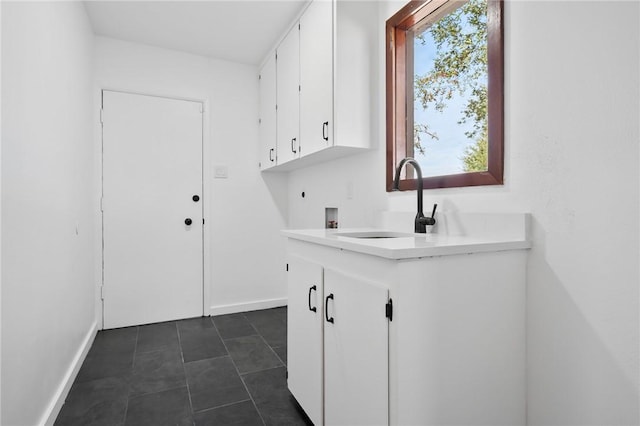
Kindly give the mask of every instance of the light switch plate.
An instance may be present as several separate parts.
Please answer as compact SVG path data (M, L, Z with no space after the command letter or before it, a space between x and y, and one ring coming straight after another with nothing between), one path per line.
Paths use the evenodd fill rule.
M219 179L224 179L228 178L228 167L225 165L218 165L214 166L214 178Z

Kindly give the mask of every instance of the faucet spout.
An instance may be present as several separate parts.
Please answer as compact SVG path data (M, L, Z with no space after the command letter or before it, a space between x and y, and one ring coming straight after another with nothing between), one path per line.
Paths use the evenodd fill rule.
M434 216L437 204L434 207L432 217L429 218L424 216L423 207L423 184L421 167L415 159L410 157L407 157L401 160L396 170L393 187L394 192L395 191L399 190L399 186L400 176L402 169L407 163L412 165L417 175L417 181L418 185L417 192L417 212L414 223L414 233L426 233L426 225L435 225L435 220Z

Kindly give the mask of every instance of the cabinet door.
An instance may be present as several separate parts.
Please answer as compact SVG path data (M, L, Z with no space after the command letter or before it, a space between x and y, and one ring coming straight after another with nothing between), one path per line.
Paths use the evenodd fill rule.
M288 34L277 48L277 141L278 164L282 164L300 157L299 114L299 88L300 82L299 77L300 73L299 56L299 28L297 24Z
M333 145L333 1L314 0L300 19L300 133L302 144L302 156L307 155Z
M259 158L261 171L276 165L276 64L275 53L273 53L264 65L260 72L259 88L260 104L260 156Z
M388 425L388 320L385 314L385 306L388 300L388 289L330 269L324 270L325 317L324 335L325 355L325 425Z
M288 325L287 330L288 352L287 356L288 386L290 391L315 425L323 425L322 399L323 385L323 325L322 321L323 309L323 271L321 266L295 256L290 256L288 267Z

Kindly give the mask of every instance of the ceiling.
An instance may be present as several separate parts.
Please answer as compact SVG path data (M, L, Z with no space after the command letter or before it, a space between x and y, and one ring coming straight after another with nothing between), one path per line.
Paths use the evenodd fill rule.
M210 0L206 1L85 1L84 4L95 34L103 36L206 56L246 64L259 64L304 7L308 0Z

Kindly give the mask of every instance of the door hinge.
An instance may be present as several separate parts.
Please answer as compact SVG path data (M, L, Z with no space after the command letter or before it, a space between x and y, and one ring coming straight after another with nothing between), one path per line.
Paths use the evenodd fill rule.
M104 110L102 107L100 110L100 123L103 124L104 124L104 120L103 116Z
M201 103L200 106L200 113L204 113L205 112L205 108L204 104Z
M205 224L205 220L203 217L202 222L203 226Z
M260 117L258 120L259 125L260 124L261 124L262 121Z
M104 300L104 286L103 284L100 288L100 292L101 300Z
M101 197L100 200L100 208L101 212L104 212L104 197Z
M385 308L385 315L388 319L389 317L389 321L392 321L393 313L393 308L392 299L389 299L388 303L386 303Z
M258 78L260 80L261 80L261 76L259 73Z

